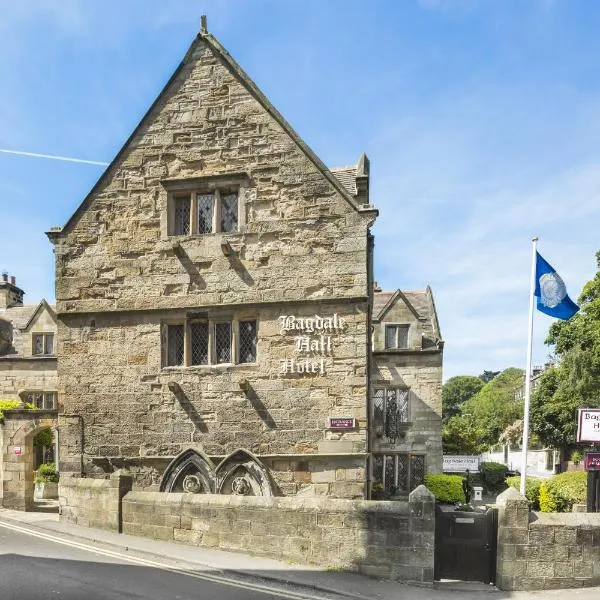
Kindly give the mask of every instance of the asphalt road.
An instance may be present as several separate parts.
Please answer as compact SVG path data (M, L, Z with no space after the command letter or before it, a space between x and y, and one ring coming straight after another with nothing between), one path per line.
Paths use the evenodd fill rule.
M297 594L288 594L258 590L239 582L224 583L207 580L199 573L185 574L135 563L123 558L108 555L99 547L96 552L84 549L77 543L67 545L0 527L0 600L7 600L189 600L274 600L278 598L300 598Z

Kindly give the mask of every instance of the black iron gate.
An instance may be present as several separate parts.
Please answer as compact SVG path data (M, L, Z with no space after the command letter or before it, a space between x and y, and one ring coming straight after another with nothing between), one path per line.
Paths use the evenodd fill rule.
M487 583L494 583L496 572L496 558L498 519L497 509L488 509L486 513L480 512L444 511L438 506L436 510L435 537L435 579L452 579L470 581L481 581Z

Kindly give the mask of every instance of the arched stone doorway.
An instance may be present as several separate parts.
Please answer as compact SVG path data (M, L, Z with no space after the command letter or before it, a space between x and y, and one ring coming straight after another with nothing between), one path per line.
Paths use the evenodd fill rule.
M42 410L12 409L4 412L4 422L1 426L0 436L2 440L2 457L0 465L0 475L2 494L2 507L11 509L25 511L34 510L34 486L33 482L34 464L34 457L33 438L39 432L45 429L51 429L56 437L57 415L57 410Z

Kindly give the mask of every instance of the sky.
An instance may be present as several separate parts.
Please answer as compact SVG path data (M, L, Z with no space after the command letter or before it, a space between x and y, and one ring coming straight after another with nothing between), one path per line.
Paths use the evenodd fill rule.
M417 290L432 286L444 341L444 377L525 366L532 236L539 236L538 249L562 276L573 299L596 271L595 254L600 248L600 35L600 4L589 0L255 0L26 0L0 0L0 149L55 155L104 162L111 161L178 65L199 28L200 15L207 14L209 28L322 160L331 167L355 164L363 150L371 160L371 200L381 212L376 224L375 277L383 289ZM54 257L44 231L64 224L102 173L104 166L0 153L0 269L15 275L28 303L54 299ZM552 350L542 343L553 320L538 312L535 317L533 363L544 364Z

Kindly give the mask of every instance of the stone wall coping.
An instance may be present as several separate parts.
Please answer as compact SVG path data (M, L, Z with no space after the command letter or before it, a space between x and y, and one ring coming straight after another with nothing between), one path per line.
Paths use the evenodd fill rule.
M528 501L525 496L521 495L519 491L514 488L510 487L496 497L496 505L499 507L504 507L508 504L524 504L528 505Z
M31 419L48 417L55 418L58 414L58 409L37 409L17 408L12 409L7 409L3 411L4 417L13 418L22 418Z
M264 508L273 508L293 510L318 511L348 513L353 512L387 514L409 516L409 503L405 501L375 501L340 499L316 497L305 498L293 497L268 497L204 494L196 494L132 491L124 495L124 502L128 502L172 504L188 504L218 506L226 507L237 506Z
M59 483L59 487L82 488L88 489L91 488L110 488L114 487L114 483L109 479L69 477L65 477L61 476Z
M566 526L570 527L585 526L600 527L600 513L547 513L535 512L535 520L530 521L530 527L554 525L552 526Z

